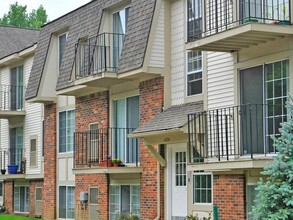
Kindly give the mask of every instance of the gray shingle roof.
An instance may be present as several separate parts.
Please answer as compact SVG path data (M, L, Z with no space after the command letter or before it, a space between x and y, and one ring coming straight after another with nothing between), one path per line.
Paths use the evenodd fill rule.
M191 113L198 112L203 110L203 102L195 102L193 103L189 103L180 105L176 105L169 108L158 115L153 119L151 121L135 130L133 133L140 133L165 130L180 128L184 126L187 122L187 115Z
M0 59L4 58L8 56L17 52L19 52L34 45L37 41L39 32L38 30L21 28L9 26L0 25Z
M68 27L68 34L67 41L60 69L60 72L55 90L59 90L67 88L74 85L70 81L75 55L75 45L80 37L88 36L90 37L98 34L100 23L104 9L114 4L121 2L121 0L95 0L45 25L41 29L38 46L36 50L35 58L26 93L26 100L37 96L38 91L42 76L46 57L50 42L51 34L56 32L65 27ZM125 45L123 49L119 66L121 66L119 72L123 72L139 68L143 65L144 55L145 53L153 15L155 7L156 0L132 0L131 7L129 14L129 21L127 27L127 31L125 39Z

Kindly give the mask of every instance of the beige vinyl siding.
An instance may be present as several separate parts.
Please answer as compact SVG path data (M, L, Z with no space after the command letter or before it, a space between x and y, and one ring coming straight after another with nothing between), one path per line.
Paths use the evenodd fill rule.
M26 166L26 174L40 174L41 172L42 147L42 119L43 115L42 114L42 104L36 103L29 103L25 102L25 106L26 114L24 124L24 144L25 148ZM32 138L36 138L37 140L37 166L35 167L30 167L30 139ZM29 78L29 76L33 62L33 57L30 57L24 61L24 80L26 86Z
M158 20L155 33L151 51L150 61L149 62L149 66L154 67L164 67L164 58L165 60L164 54L165 50L164 49L164 25L165 21L164 12L164 3L162 0L161 5Z
M234 74L233 59L233 55L229 53L209 52L207 54L207 97L207 101L208 109L212 109L235 105L234 104Z
M171 10L171 89L172 87L171 96L171 104L174 105L183 104L185 95L185 82L186 78L185 69L185 56L186 52L185 47L185 14L184 16L185 1L177 1L172 3Z

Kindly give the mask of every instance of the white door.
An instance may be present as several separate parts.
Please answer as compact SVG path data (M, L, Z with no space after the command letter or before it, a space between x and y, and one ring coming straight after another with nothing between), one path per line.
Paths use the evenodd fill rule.
M187 216L187 186L186 165L187 157L186 150L183 150L182 147L173 147L172 152L172 211L172 220L176 220L183 219Z

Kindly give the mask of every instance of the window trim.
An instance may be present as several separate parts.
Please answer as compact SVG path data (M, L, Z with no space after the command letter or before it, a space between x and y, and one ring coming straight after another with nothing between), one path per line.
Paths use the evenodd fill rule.
M209 205L213 203L213 175L212 173L204 172L196 172L194 171L192 175L193 182L192 187L192 204L195 205ZM211 202L195 202L194 194L195 184L194 180L194 176L207 176L207 175L211 176ZM196 188L199 189L203 189L201 188Z
M68 148L67 143L68 145L67 138L67 134L66 137L66 151L62 152L60 152L60 113L65 112L66 112L66 130L67 128L67 113L70 111L74 111L74 126L73 139L74 141L75 125L75 108L71 108L69 109L58 111L58 122L57 120L58 126L58 150L57 150L59 155L60 154L74 153L74 146L73 147L72 151L68 151ZM72 144L74 145L74 143Z
M30 147L29 150L29 157L30 161L29 166L30 168L34 168L38 167L38 140L37 136L31 136L29 139L30 146L28 147ZM36 146L35 155L35 164L32 165L31 162L32 161L31 158L31 152L32 154L31 147L31 141L34 140L36 141L36 145L35 148Z
M14 192L13 195L13 209L14 211L12 212L16 213L19 213L28 214L30 210L30 189L29 185L17 185L13 187ZM27 212L15 211L15 188L21 188L19 187L24 187L25 189L25 191L27 190L26 189L28 189L28 193L29 194L28 201L28 210ZM26 192L25 193L25 199L24 197L24 202L26 201L26 194L27 192ZM19 201L20 203L20 198L22 197L19 197ZM26 206L24 203L24 208Z
M201 70L191 71L193 72L188 72L188 53L192 52L193 50L187 50L186 53L186 64L185 77L186 91L185 93L186 97L191 98L189 97L194 97L198 96L203 95L203 90L204 90L203 86L204 76L204 68L203 55L203 51L199 51L201 52ZM201 79L202 85L202 89L201 93L196 94L188 95L188 76L192 74L199 73L201 72L202 76L200 80L199 79L195 80L192 81L200 81ZM195 51L199 52L198 51L198 50L194 50Z
M58 69L59 71L62 63L62 59L60 63L60 37L61 37L65 35L66 37L65 38L67 43L68 32L63 32L65 33L62 33L57 36L58 38ZM63 60L64 50L65 52L65 48L64 46L63 56L62 54L62 58Z

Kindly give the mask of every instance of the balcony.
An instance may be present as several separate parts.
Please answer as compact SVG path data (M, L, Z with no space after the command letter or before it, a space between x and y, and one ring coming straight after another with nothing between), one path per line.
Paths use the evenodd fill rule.
M291 23L291 0L284 0L280 1L270 0L266 1L246 0L242 0L238 1L234 0L189 0L188 7L187 30L187 48L206 51L233 52L270 41L283 38L293 34L293 29L290 27Z
M91 131L77 132L75 134L74 168L76 173L83 172L89 169L94 169L98 174L99 172L106 173L121 173L125 172L129 173L134 172L134 173L141 172L141 168L139 166L139 139L128 138L127 135L133 132L136 129L128 128L105 128ZM124 165L118 168L113 168L111 162L111 158L118 158L122 160Z
M0 166L1 172L2 174L2 170L6 170L6 173L1 175L5 175L4 179L5 178L11 178L11 176L13 177L16 175L23 174L25 173L25 162L21 159L23 159L23 149L21 148L3 148L1 149L0 150ZM9 173L9 170L8 166L10 165L16 165L18 166L17 170L15 174ZM20 175L21 177L20 178L23 176L21 175ZM9 176L9 177L7 176L8 174Z
M272 135L279 136L280 123L286 121L287 115L285 106L281 105L245 104L247 105L243 105L201 112L188 115L189 150L189 163L197 165L206 163L231 162L249 162L252 167L255 161L259 161L259 159L270 159L272 155L276 153L276 150L270 137Z
M94 92L102 91L106 88L114 84L119 83L126 80L118 79L117 74L119 65L119 61L121 53L124 40L124 34L108 33L103 33L86 40L81 41L75 45L75 66L73 79L75 87L72 88L67 91L62 91L62 95L71 95L78 96L81 94L88 94Z
M12 118L16 120L21 119L25 116L24 103L24 86L3 85L0 85L0 118L7 119L12 119Z

